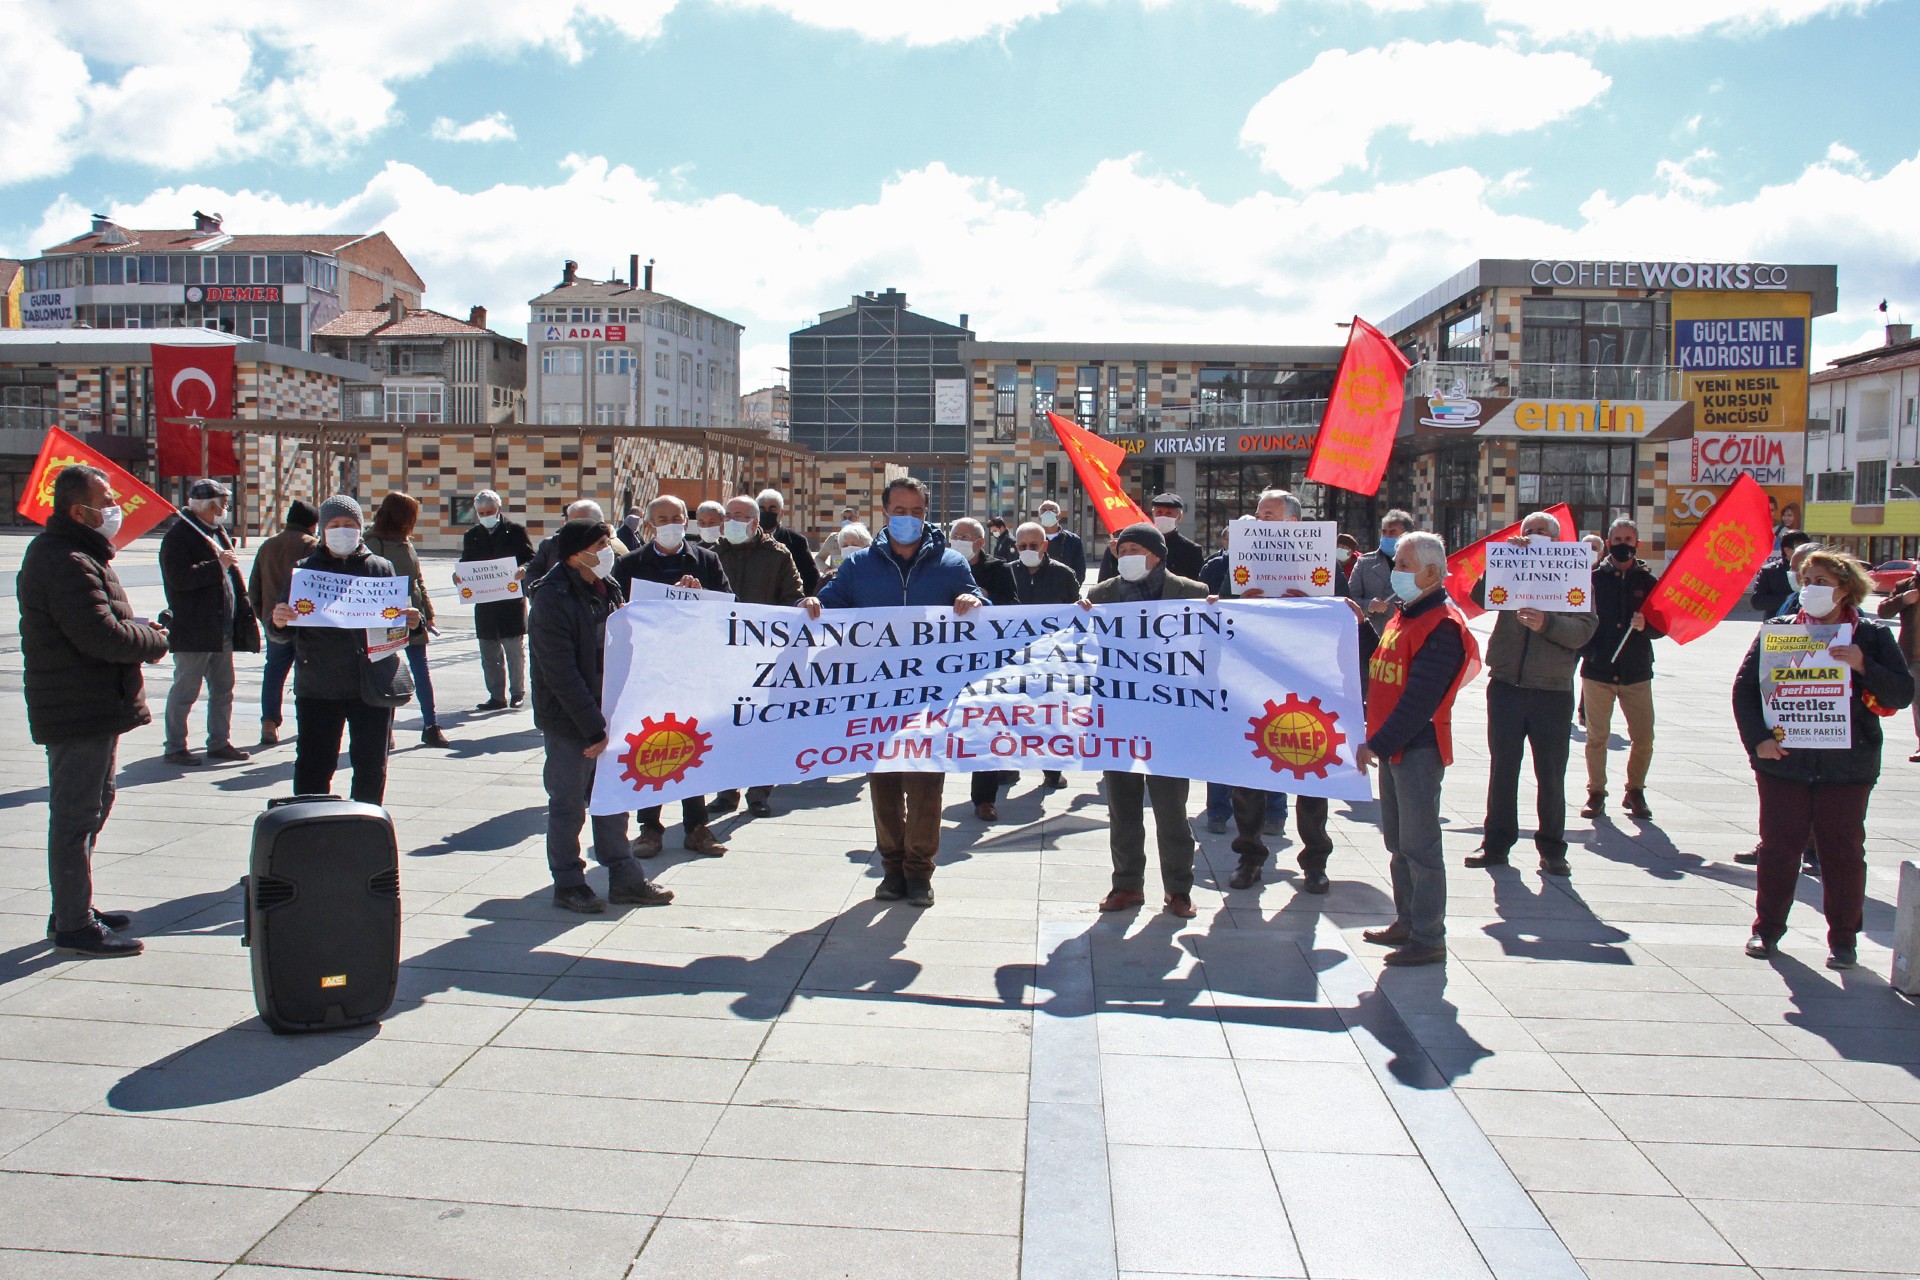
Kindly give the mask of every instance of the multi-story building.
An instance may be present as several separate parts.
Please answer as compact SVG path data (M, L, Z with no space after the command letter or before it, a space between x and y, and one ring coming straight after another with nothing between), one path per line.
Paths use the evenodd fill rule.
M265 235L225 232L220 215L195 212L192 229L135 230L96 215L91 231L50 248L25 265L23 316L25 327L115 329L206 328L281 347L310 350L313 332L347 310L375 308L397 295L410 307L419 307L425 285L386 233Z
M1804 528L1822 541L1846 545L1875 563L1891 558L1913 558L1920 553L1920 345L1909 324L1889 324L1883 346L1844 357L1810 378L1806 440L1807 501Z
M527 367L525 343L489 330L485 307L474 306L466 320L431 310L413 310L396 294L384 308L347 311L314 332L315 350L370 367L376 381L345 387L344 415L348 420L429 423L495 423L523 421Z
M757 390L741 397L740 424L743 429L764 433L777 440L791 439L791 405L788 387L775 385Z
M891 288L853 297L849 306L821 314L819 322L789 336L792 440L823 455L829 482L810 518L826 528L841 505L874 512L886 478L903 468L929 485L929 518L945 522L970 511L968 371L960 347L972 337L964 314L956 326L909 311L906 296Z
M579 275L576 262L566 261L558 287L530 300L527 395L528 419L541 424L727 429L738 427L740 324L652 290L652 264L642 272L636 255L627 279L592 280Z
M20 304L25 282L24 264L16 260L0 258L0 328L22 328L21 308Z

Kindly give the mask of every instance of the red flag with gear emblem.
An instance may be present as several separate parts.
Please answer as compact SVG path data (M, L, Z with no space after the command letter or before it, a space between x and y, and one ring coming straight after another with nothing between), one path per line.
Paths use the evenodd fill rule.
M1712 630L1740 600L1759 565L1772 550L1773 538L1767 491L1744 472L1715 504L1681 548L1642 607L1645 618L1678 643L1686 643Z
M158 423L157 472L161 478L239 475L232 432L208 431L203 456L202 429L189 419L231 419L234 415L235 355L233 346L168 346L152 344L153 384Z
M1405 376L1410 366L1406 358L1382 332L1355 316L1305 473L1306 479L1364 495L1376 494L1382 482L1402 414Z
M111 543L121 549L175 513L174 507L140 480L67 433L50 428L17 508L19 514L43 526L53 511L53 482L61 470L74 465L92 466L105 472L123 513L123 524Z
M1447 561L1446 590L1467 619L1477 617L1487 611L1472 600L1472 591L1485 575L1485 549L1488 542L1508 540L1518 534L1523 522L1516 522L1450 554ZM1560 503L1543 510L1557 520L1561 532L1558 541L1573 542L1577 536L1573 515L1566 503Z
M1148 517L1122 488L1119 479L1119 471L1127 455L1120 446L1078 426L1049 410L1048 420L1109 533L1113 534L1132 524L1148 522Z

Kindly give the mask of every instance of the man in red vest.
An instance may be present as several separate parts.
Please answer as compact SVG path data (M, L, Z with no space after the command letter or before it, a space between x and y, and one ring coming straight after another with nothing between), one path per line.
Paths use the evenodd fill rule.
M1441 785L1452 756L1451 712L1458 690L1480 670L1478 644L1444 589L1447 552L1441 537L1425 531L1402 535L1395 549L1391 579L1397 606L1370 660L1366 713L1367 740L1356 755L1362 769L1379 764L1381 828L1388 852L1397 919L1391 926L1362 933L1366 941L1395 948L1383 961L1394 966L1421 965L1445 961L1446 880L1440 821Z

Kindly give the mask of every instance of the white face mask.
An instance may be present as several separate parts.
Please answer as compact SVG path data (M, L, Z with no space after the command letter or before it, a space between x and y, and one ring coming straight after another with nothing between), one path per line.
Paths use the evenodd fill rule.
M730 519L724 521L724 537L732 544L742 544L750 538L752 529L756 526L754 522Z
M1021 564L1030 569L1039 567L1044 558L1042 552L1032 549L1022 549L1017 553Z
M497 526L500 521L500 517L498 513L478 515L477 520L482 527L490 530Z
M1038 521L1044 528L1052 528L1057 526L1059 518L1056 512L1046 510L1039 514Z
M1175 516L1157 515L1153 517L1153 522L1157 529L1164 534L1173 532L1179 525L1179 517Z
M1150 571L1147 562L1147 556L1131 554L1118 556L1118 570L1121 578L1129 582L1138 582L1147 577Z
M722 531L720 525L703 525L698 527L697 532L701 541L710 544L716 543L720 540Z
M671 552L678 550L685 542L686 526L684 522L655 526L655 542L664 550Z
M115 537L122 527L124 516L122 509L116 505L98 509L102 518L101 524L97 527L99 533L110 541Z
M1550 545L1554 540L1551 536L1544 533L1531 533L1526 535L1528 544L1535 546L1541 546Z
M361 532L358 528L341 526L327 528L323 534L326 547L335 555L343 557L349 555L359 546L361 539Z
M593 569L596 576L604 580L610 577L613 573L617 557L613 549L609 546L602 548L597 552Z
M979 548L979 544L968 539L952 539L949 544L954 551L970 562L977 555Z
M1348 548L1337 548L1337 559L1339 563L1345 564L1352 558L1352 550Z
M211 526L218 527L225 524L227 520L227 513L224 508L208 506L195 508L195 513L201 521Z
M1799 590L1801 609L1811 617L1819 618L1832 614L1837 604L1837 593L1834 587L1822 584L1803 585Z

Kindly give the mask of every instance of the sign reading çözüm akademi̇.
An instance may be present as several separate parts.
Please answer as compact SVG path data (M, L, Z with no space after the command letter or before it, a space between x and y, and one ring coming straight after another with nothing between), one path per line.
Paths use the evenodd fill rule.
M1727 485L1743 473L1765 486L1797 486L1804 482L1805 437L1795 432L1700 432L1688 440L1672 442L1669 450L1668 475L1670 485Z
M1753 369L1800 369L1806 366L1805 320L1798 317L1765 317L1748 319L1708 319L1676 320L1674 333L1675 363L1684 371L1727 371Z
M1530 608L1548 612L1592 612L1592 553L1585 543L1559 541L1524 545L1494 540L1485 546L1484 598L1487 609L1509 611Z
M1789 268L1783 265L1754 263L1700 263L1688 262L1537 260L1529 263L1529 278L1536 286L1595 287L1659 290L1666 289L1742 291L1784 291L1788 286Z
M872 772L966 772L1012 768L1093 769L1157 774L1344 799L1367 799L1370 783L1352 760L1364 735L1358 647L1351 614L1343 600L1173 601L1126 605L985 607L963 617L936 607L827 611L817 621L792 608L669 600L616 612L607 624L604 701L610 744L597 763L591 808L602 815L732 787ZM700 652L702 661L661 681L655 655Z

